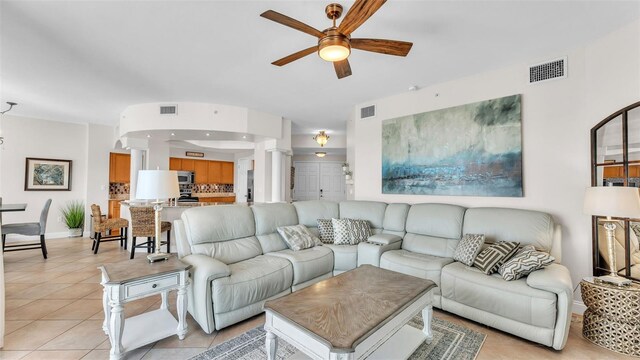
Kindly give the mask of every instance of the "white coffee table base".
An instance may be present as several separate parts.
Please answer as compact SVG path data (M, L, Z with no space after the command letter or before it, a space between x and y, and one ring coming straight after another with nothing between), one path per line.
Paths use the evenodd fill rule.
M346 353L342 352L333 352L327 343L314 335L292 323L278 314L266 309L266 320L265 324L266 336L266 348L269 360L275 360L278 338L285 340L298 349L311 359L350 360L367 358L384 360L397 359L406 359L425 341L431 341L433 337L431 327L433 291L432 289L398 314L355 347L355 351ZM414 328L407 324L412 318L422 311L424 326L422 330ZM295 359L301 359L306 357L296 356Z

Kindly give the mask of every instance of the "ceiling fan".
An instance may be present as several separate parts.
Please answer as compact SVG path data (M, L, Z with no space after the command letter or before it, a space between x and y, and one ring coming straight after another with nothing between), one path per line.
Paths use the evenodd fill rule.
M306 33L318 38L318 44L275 61L271 64L278 66L282 66L306 56L316 51L323 60L333 62L338 79L352 75L351 68L347 58L351 52L351 48L355 49L397 56L407 56L413 44L409 42L380 39L351 38L350 35L380 8L387 0L357 0L349 10L340 24L336 27L336 20L342 16L343 8L340 4L334 3L328 5L325 9L326 16L333 21L333 27L320 31L304 23L269 9L260 15L265 18Z

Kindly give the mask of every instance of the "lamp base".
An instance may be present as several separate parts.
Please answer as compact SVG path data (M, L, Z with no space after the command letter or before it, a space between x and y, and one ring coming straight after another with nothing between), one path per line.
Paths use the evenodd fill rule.
M147 255L147 258L150 263L167 260L170 256L170 254L166 253L155 253Z
M616 286L621 286L619 287L627 286L632 284L632 281L626 278L619 276L606 275L604 276L600 276L595 278L596 281L615 285Z

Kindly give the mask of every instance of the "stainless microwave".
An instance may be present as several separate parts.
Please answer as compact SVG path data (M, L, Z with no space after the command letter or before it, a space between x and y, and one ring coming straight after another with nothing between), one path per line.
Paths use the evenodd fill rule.
M195 173L190 171L179 171L177 172L178 176L178 180L179 184L183 185L187 184L185 185L193 184L194 182Z

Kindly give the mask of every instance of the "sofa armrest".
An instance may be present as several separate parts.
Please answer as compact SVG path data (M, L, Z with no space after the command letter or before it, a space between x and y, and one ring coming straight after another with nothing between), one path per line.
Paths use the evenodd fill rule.
M231 272L229 267L220 261L208 256L200 254L192 254L183 257L180 261L192 265L190 272L192 277L188 295L189 309L192 315L206 333L210 334L215 330L215 326L213 316L213 310L211 288L211 282L216 279L229 276Z
M370 236L367 240L367 242L373 243L381 245L387 245L402 241L402 239L400 236L391 234L384 234L380 233L382 234L377 234Z
M568 336L572 313L573 297L573 286L569 271L565 266L555 263L529 274L526 280L530 287L551 292L557 294L557 318L554 331L553 348L557 350L561 350L565 346Z
M392 243L387 244L383 244L366 241L358 244L357 266L368 264L378 267L380 266L380 259L383 253L390 250L397 250L401 248L402 241L396 241Z

